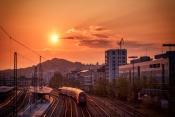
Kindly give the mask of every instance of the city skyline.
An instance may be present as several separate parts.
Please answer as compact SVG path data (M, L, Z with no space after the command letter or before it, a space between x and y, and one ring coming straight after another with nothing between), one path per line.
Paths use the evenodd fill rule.
M123 37L124 43L121 48L127 49L128 56L135 55L139 57L147 55L153 58L155 54L164 53L170 49L164 46L162 52L162 44L167 43L175 43L175 1L171 0L165 1L164 0L142 1L136 0L132 2L128 0L122 1L113 0L109 1L101 0L91 1L59 1L53 0L49 1L45 0L39 1L4 1L0 0L0 25L10 36L31 49L40 55L48 59L57 58L62 58L73 62L78 61L84 63L94 63L99 62L100 64L105 63L105 51L111 49L119 49L118 43ZM0 70L13 68L13 53L16 52L25 57L39 64L39 56L25 48L11 39L0 29L0 54L1 52L0 61ZM21 68L33 65L29 60L25 60L21 57L18 57L19 68ZM55 43L50 39L54 35L58 35L58 39ZM175 48L171 49L175 51Z

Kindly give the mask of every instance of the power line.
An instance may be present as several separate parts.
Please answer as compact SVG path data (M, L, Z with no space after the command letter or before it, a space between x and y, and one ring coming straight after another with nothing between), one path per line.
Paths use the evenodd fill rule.
M25 45L21 43L15 39L10 36L1 26L0 27L7 36L11 39L13 39L13 40L21 45L34 53L39 56L40 56L47 61L53 65L57 67L58 67L58 66L47 59L43 57L31 49ZM28 59L28 60L32 62L34 61L32 61ZM64 71L63 68L62 70ZM69 38L68 37L68 39L69 39ZM19 55L19 54L18 53L18 55ZM26 59L27 59L27 58L26 57ZM35 63L36 62L34 62L34 63Z
M29 59L17 53L18 55L31 62L36 64L38 64Z
M4 32L5 34L6 32L7 37L8 35L10 39L12 39L18 43L23 46L37 55L40 56L40 55L28 47L18 41L12 37L0 26L1 28Z

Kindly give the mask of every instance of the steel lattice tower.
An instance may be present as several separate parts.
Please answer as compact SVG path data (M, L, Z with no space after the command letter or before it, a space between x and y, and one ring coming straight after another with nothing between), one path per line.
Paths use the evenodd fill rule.
M17 54L15 51L14 56L14 83L15 95L13 99L13 117L17 117Z

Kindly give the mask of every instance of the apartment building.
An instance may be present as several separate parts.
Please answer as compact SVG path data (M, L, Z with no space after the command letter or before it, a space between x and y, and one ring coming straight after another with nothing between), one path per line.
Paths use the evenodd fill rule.
M105 71L106 79L110 82L117 80L117 79L119 75L119 66L124 65L127 63L127 50L125 49L111 49L106 51L105 52Z
M83 88L85 91L89 91L87 92L91 91L94 83L95 76L95 72L92 70L83 70L79 72L79 77L82 90Z
M67 78L70 79L77 79L79 75L80 70L76 70L78 71L72 71L67 74Z
M100 79L106 78L105 77L105 65L101 67L102 68L97 69L96 76L95 80L98 81Z

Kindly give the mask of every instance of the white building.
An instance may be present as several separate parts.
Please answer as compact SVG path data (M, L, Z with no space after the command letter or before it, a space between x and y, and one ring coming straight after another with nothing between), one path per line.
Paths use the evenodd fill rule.
M169 82L169 58L164 58L166 59L160 59L154 60L143 62L138 63L134 63L134 67L133 68L133 64L124 65L119 67L119 72L120 76L124 75L129 79L132 81L133 79L133 69L134 71L134 77L136 77L140 79L143 76L155 76L155 77L158 82L158 84L162 84L162 82L166 84L170 83Z
M127 50L125 49L111 49L106 51L105 52L105 69L106 79L111 82L111 81L116 80L117 80L117 79L119 75L119 66L124 65L127 63Z
M70 79L77 79L78 77L78 75L79 71L71 71L71 72L67 74L67 78Z
M128 79L132 80L133 78L133 70L134 72L134 77L140 78L144 75L150 76L151 75L155 76L158 82L158 85L161 86L169 84L170 78L170 72L172 76L173 78L174 76L175 76L175 51L167 51L166 53L155 55L154 60L153 60L148 57L140 57L140 59L132 60L131 59L131 64L125 65L119 67L119 73L120 75L124 75L128 77ZM174 78L173 79L172 77L171 82L173 85L175 82ZM170 59L169 61L170 55L171 53L171 65L170 64ZM145 59L143 61L143 58L147 58ZM134 66L133 68L133 64L134 62ZM171 69L170 70L170 65L171 67ZM171 85L170 87L172 87Z

